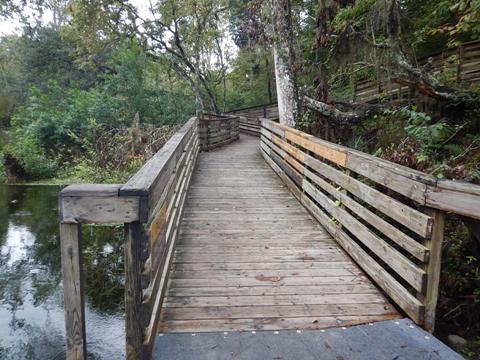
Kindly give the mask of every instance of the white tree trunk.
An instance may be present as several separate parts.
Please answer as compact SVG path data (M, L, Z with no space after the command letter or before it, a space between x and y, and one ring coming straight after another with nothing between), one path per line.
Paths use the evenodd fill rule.
M295 127L295 122L299 115L299 105L298 92L293 65L295 62L295 55L291 19L291 9L290 0L271 0L271 4L273 12L274 43L273 47L276 84L280 123L291 127Z
M296 103L295 99L293 81L290 73L287 68L288 64L285 64L283 57L278 54L277 45L274 45L274 56L275 72L277 95L277 99L280 123L291 127L295 126Z

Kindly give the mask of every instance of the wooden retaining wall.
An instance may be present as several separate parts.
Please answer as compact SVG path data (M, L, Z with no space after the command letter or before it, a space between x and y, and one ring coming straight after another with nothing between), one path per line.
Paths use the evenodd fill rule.
M458 47L446 50L442 52L419 60L419 66L424 66L427 62L429 58L433 59L433 66L432 73L436 76L443 74L448 75L453 81L470 84L480 84L480 41L476 41L464 44ZM387 79L370 78L358 81L354 87L353 101L362 102L368 102L377 101L380 96L387 96L393 99L406 99L416 97L415 90L407 86L396 83Z
M282 179L296 197L329 232L385 293L417 323L429 330L433 330L438 293L445 210L480 219L480 186L449 181L440 181L429 175L354 150L321 140L297 130L264 119L261 123L261 147L264 158Z

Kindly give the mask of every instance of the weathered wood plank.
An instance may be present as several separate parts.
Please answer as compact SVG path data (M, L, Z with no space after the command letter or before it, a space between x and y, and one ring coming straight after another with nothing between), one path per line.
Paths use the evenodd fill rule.
M188 264L180 263L175 264L174 269L176 272L191 271L220 270L224 271L229 270L281 270L285 271L290 270L333 269L358 269L355 265L349 261L327 262L306 262L301 261L294 263L259 263L255 262L245 263L237 263L233 262L225 263L219 263L215 262L209 263ZM183 238L182 241L179 245L184 245ZM181 248L177 245L177 249Z
M142 206L146 206L146 209L141 209L141 214L150 214L155 207L173 171L178 160L181 156L188 141L197 131L198 119L192 118L177 132L170 138L167 142L139 171L124 185L120 189L120 196L136 195L148 198L147 204L141 203Z
M342 276L361 275L362 273L359 269L343 268L311 269L279 270L210 270L202 270L186 271L188 270L179 271L177 267L171 278L198 279L207 279L215 277L222 278L241 278L258 277L279 278L290 277L335 276Z
M166 256L154 281L158 284L152 298L147 300L152 303L152 315L148 326L145 332L144 346L151 352L156 331L161 308L169 278L169 273L175 249L176 241L179 227L182 217L185 201L199 149L194 148L185 168L185 172L177 186L174 215L172 217L172 221L167 231L167 236L168 252Z
M373 206L380 211L394 220L415 232L425 238L430 237L432 226L432 220L429 216L402 203L365 184L330 166L306 155L305 160L306 165L325 177L334 182L363 201Z
M311 135L302 132L268 120L262 120L262 126L272 131L274 128L283 130L275 133L280 136L280 137L290 141L304 148L325 159L341 166L345 166L347 159L347 148L342 147L316 138Z
M427 241L426 245L429 249L431 253L431 259L425 267L427 274L427 287L425 293L420 296L425 305L424 328L428 331L433 332L435 327L435 323L436 309L439 292L440 274L441 272L442 246L444 234L445 218L445 213L438 210L432 210L434 222L432 237Z
M140 200L137 196L119 197L119 190L122 185L92 184L85 184L83 185L71 185L62 190L59 197L59 205L60 221L66 223L124 223L133 222L139 220L139 210Z
M246 309L259 308L253 315L246 313L244 320L252 326L255 322L264 321L260 312L262 301L266 303L284 303L294 307L296 316L305 318L309 308L318 302L330 304L331 308L342 306L336 303L349 302L352 310L362 302L375 314L374 304L378 305L378 316L398 316L386 299L328 236L326 232L292 196L277 178L258 155L259 141L253 147L254 138L242 137L239 141L219 150L201 154L189 195L176 249L159 327L163 328L167 315L172 325L168 331L175 331L175 324L183 325L174 319L184 309L211 309L214 302L220 314L227 314L232 308L232 301L243 303ZM264 155L271 167L276 170L300 197L302 193L290 176L296 176L303 181L303 176L294 166L301 163L277 145L273 144L274 150L264 143ZM203 313L188 310L191 324L206 320L211 321L223 319L214 316L210 319L201 319ZM268 154L272 150L283 170ZM218 323L205 324L212 331ZM177 309L174 314L168 316L169 309ZM281 155L292 158L290 162L285 161ZM171 304L180 305L172 308ZM391 314L384 309L391 309Z
M362 218L377 229L381 231L392 240L418 259L424 262L428 261L429 250L423 245L410 237L391 224L387 222L371 211L362 206L343 192L340 191L313 173L308 170L305 170L306 177L313 181L348 208L352 210L354 214Z
M271 152L267 153L262 144L262 153L266 161L270 166L284 182L290 190L294 196L299 200L301 196L300 186L295 183L285 172L271 157ZM297 175L295 178L297 182L300 182L301 178ZM294 173L295 170L292 169L291 173ZM283 168L287 168L286 164Z
M254 278L232 279L219 278L203 279L171 279L170 284L170 288L182 288L205 287L254 287L277 286L310 286L337 285L369 284L371 282L364 276L347 276L335 277L325 277L279 278L269 278L259 277L258 279ZM268 262L268 259L263 260Z
M380 192L336 169L309 155L304 153L300 154L295 148L279 138L274 137L277 143L283 143L282 149L287 152L301 162L315 170L319 173L333 181L359 198L368 203L400 223L413 230L424 237L429 237L431 230L431 219L424 214ZM403 168L399 169L395 167L395 171L403 173ZM416 171L409 175L419 177ZM263 138L267 145L269 143Z
M65 314L66 338L66 356L68 360L86 360L87 356L86 347L85 318L84 295L83 262L81 239L81 225L60 223L60 243L63 283Z
M189 320L165 321L160 324L158 332L194 332L229 331L275 330L290 329L317 330L331 327L346 326L402 318L397 314L389 314L387 315L357 316L326 316L287 318L259 318L255 319L247 318L242 319L202 320L193 321Z
M338 231L336 235L336 238L342 246L349 254L370 276L393 300L398 305L418 324L422 324L423 321L425 308L423 304L419 301L406 289L388 273L372 258L359 246L350 238L345 233Z
M261 286L246 286L236 287L232 286L214 287L184 287L170 288L168 294L171 297L179 296L183 297L206 296L228 296L232 297L249 295L252 296L277 295L312 295L337 294L378 293L378 289L371 284L323 284L313 286L309 285L285 286L273 286L269 285ZM298 304L305 308L310 308L304 304ZM222 307L217 307L220 312ZM249 305L253 308L256 305Z
M333 294L311 295L287 295L241 296L233 298L228 296L209 296L203 297L199 296L191 297L165 297L166 307L193 306L197 307L222 306L241 306L254 304L262 306L277 305L291 305L302 304L306 305L329 304L349 304L354 303L358 304L385 303L385 297L378 293L361 293L357 294Z
M370 155L359 153L360 152L349 151L346 167L361 175L362 175L382 185L413 200L424 206L425 204L425 192L427 188L427 185L416 180L412 180L408 177L402 176L400 172L395 170L403 167L396 164L382 161Z
M184 307L170 308L162 314L162 320L167 321L171 320L218 319L242 319L247 314L252 318L264 318L268 317L277 318L315 317L355 315L355 316L376 315L394 315L398 313L393 309L395 308L376 303L358 304L328 304L274 305L252 305L220 307L215 306L209 307Z
M471 184L462 184L451 181L444 181L438 183L437 187L428 186L426 192L426 205L430 207L446 211L450 211L459 214L476 219L480 219L480 186Z
M139 222L134 223L125 224L125 294L126 351L128 359L139 360L143 359L143 350L142 346L143 338L143 330L142 326L145 322L141 310L142 294L140 274L141 274L141 247L143 238L142 228Z
M398 251L380 238L359 221L342 208L336 206L334 202L307 181L304 181L303 187L304 191L308 194L337 220L367 247L388 265L394 271L398 274L417 290L422 292L426 284L426 273Z

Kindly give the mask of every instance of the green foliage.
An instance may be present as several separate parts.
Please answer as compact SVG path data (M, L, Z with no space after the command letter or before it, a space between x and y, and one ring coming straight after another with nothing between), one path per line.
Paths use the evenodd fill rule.
M191 97L177 93L173 94L168 91L153 89L159 82L146 81L157 69L148 60L142 50L132 42L127 42L118 48L109 62L113 71L103 76L102 80L97 86L86 89L82 89L70 83L67 87L59 81L53 80L31 87L24 104L17 108L11 120L11 144L8 148L8 152L20 165L29 179L38 179L55 176L57 170L65 166L71 166L69 174L83 180L95 178L104 181L108 181L108 171L100 172L95 171L95 146L101 134L112 129L131 126L137 113L141 122L158 125L183 122L194 112L194 105Z
M348 26L361 27L365 27L367 19L366 15L376 4L377 0L360 0L355 2L355 4L339 9L334 21L333 26L336 31L344 31Z
M0 151L0 183L1 183L5 182L7 178L6 169L4 162L4 156L2 151Z
M455 14L458 20L453 26L444 27L443 30L447 32L450 38L449 45L458 45L461 41L458 40L465 34L470 34L474 38L480 38L480 0L461 0L459 1L455 1L449 8L450 11Z
M273 59L270 58L270 54L265 54L259 51L252 49L244 49L239 52L237 57L233 62L233 70L227 74L227 89L231 89L226 93L226 109L233 109L270 103L268 84L270 77L270 90L272 93L272 97L275 96L274 91L275 85L272 72L271 64L273 64Z
M431 155L435 151L440 149L449 139L453 134L461 128L460 126L452 125L448 123L444 120L433 122L431 117L425 113L417 111L415 107L403 107L393 113L399 113L407 119L408 124L405 128L406 133L422 145L422 152L418 155L424 157Z
M12 153L21 160L20 162L29 179L33 179L46 178L54 176L57 167L56 162L48 157L45 151L40 144L34 133L26 131L14 132L13 140L11 144L6 147L6 151Z
M298 128L302 130L310 128L308 127L313 123L312 112L313 111L308 110L306 111L304 111L301 117L296 124Z

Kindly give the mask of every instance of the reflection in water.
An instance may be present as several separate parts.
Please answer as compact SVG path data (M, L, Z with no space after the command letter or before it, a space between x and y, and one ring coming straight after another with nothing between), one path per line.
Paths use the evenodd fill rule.
M18 226L10 222L9 221L8 230L5 239L5 244L1 248L1 255L3 259L8 259L7 265L11 266L16 262L21 260L25 260L27 256L27 249L33 245L35 241L35 236L30 232L26 226L22 225Z
M57 195L59 188L52 186L0 186L0 359L64 359L64 319L60 264L57 211ZM84 229L84 256L86 279L86 305L87 339L89 358L96 359L124 359L123 278L123 267L121 229L109 227L89 227Z

